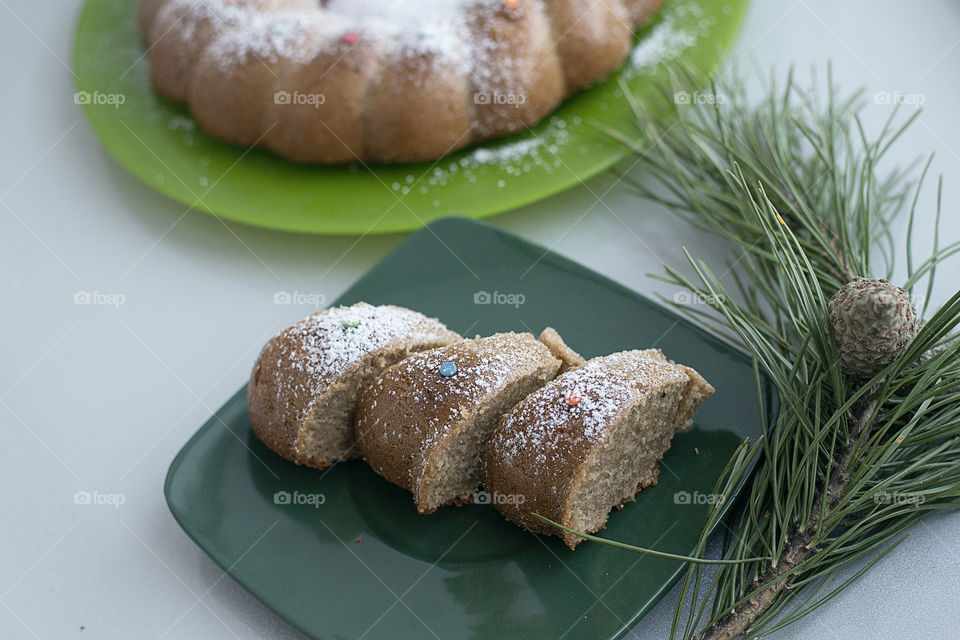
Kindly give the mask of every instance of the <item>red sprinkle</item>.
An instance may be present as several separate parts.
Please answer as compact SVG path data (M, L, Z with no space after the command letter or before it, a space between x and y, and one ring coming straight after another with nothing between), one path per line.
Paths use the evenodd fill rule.
M574 389L567 395L566 400L567 405L572 407L580 403L582 399L582 396L578 390Z
M349 45L353 45L357 43L360 37L355 33L347 33L342 36L342 41Z

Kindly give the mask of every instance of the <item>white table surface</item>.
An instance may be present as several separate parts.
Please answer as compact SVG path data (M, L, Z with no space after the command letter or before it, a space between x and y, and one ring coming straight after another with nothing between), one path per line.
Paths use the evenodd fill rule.
M164 504L161 485L170 460L197 427L244 383L260 345L273 332L311 309L273 305L274 291L319 292L330 301L403 239L402 235L337 238L295 236L223 223L205 214L191 213L140 184L108 158L72 99L71 46L81 1L0 0L0 59L5 60L0 161L0 330L0 423L4 440L0 450L0 638L302 638L221 572L179 529ZM960 179L960 82L960 3L943 0L755 0L732 60L750 60L784 69L791 61L802 71L831 59L840 85L923 96L926 111L894 156L897 163L936 150L935 171L945 175L946 239L957 239L956 195ZM671 292L645 276L665 263L682 265L681 245L714 262L726 256L723 246L657 209L639 202L606 175L541 203L492 218L492 223L550 247L640 292ZM943 638L960 636L960 546L956 537L960 513L928 518L897 549L843 595L776 638ZM633 637L664 638L676 596L674 591L638 626ZM120 507L74 505L78 490L123 495ZM73 304L78 291L124 295L122 306ZM957 262L942 270L936 299L941 302L958 284ZM921 201L921 219L932 220L931 189ZM878 106L868 112L868 125L885 113ZM930 224L924 223L918 242L930 238ZM593 206L603 193L605 206Z

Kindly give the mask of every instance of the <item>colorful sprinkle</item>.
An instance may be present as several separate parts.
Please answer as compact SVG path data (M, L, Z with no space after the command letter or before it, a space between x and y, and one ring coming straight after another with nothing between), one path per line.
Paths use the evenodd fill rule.
M343 322L342 325L344 329L348 329L360 327L361 323L360 321L356 321L354 322Z
M456 365L452 362L448 362L443 363L440 367L440 374L445 377L450 377L454 375L457 371Z
M580 403L582 399L582 394L577 390L575 389L570 391L566 398L566 404L571 407L575 406Z
M504 4L507 8L514 9L518 7L519 5L519 0L504 0Z
M342 41L349 45L354 45L359 41L359 37L356 33L347 33L342 36Z

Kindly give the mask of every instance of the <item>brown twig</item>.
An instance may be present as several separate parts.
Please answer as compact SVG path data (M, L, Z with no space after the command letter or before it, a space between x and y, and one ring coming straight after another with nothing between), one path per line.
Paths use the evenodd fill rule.
M820 550L814 542L819 535L820 524L823 516L831 512L839 503L851 478L851 461L860 435L866 430L876 411L876 398L865 405L862 411L851 417L851 428L846 444L834 457L830 480L817 494L809 519L794 529L788 537L779 560L764 571L744 590L742 596L756 592L712 625L700 635L701 640L733 640L746 634L752 624L774 604L780 594L789 588L798 566ZM875 393L877 386L870 393Z

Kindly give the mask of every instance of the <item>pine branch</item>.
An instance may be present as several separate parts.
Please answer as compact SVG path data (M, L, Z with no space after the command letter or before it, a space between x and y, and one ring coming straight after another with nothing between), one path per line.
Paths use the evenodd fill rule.
M938 265L960 250L960 242L941 247L938 236L943 181L938 188L934 248L927 259L914 261L912 241L917 202L930 159L916 176L913 165L881 175L876 167L918 115L901 119L896 107L875 137L868 134L859 119L862 91L841 98L828 71L826 93L798 87L791 71L782 87L771 77L762 100L751 102L737 77L721 86L693 70L673 67L654 102L629 98L647 146L613 130L607 132L635 150L643 181L624 178L642 197L666 206L702 229L729 241L735 250L725 273L733 280L732 290L706 265L687 254L693 278L667 266L663 279L691 291L696 299L707 301L711 312L680 306L685 313L745 348L754 357L758 387L763 373L777 390L782 410L759 441L740 451L718 482L718 492L727 497L747 479L749 465L741 463L756 454L761 458L724 543L723 563L706 585L700 563L688 565L670 637L714 639L764 634L798 620L847 587L902 539L903 533L929 511L957 507L960 496L960 398L960 292L932 314L904 353L870 381L842 375L826 307L830 295L856 276L891 277L898 254L892 222L909 205L906 256L908 291L926 281L925 315ZM879 549L886 549L849 579L821 595L841 567ZM726 98L670 108L674 93L697 89ZM702 555L723 511L712 506L693 555ZM913 501L904 505L890 496L906 496Z
M821 514L835 509L845 492L851 477L850 468L856 441L872 420L876 410L876 398L872 398L859 413L851 417L852 424L846 444L838 452L832 464L836 473L817 494L810 517L805 523L792 531L778 562L769 567L745 589L747 593L755 593L715 623L701 635L702 640L733 640L744 635L761 614L768 610L782 592L790 587L790 581L804 561L818 550L813 544L821 523Z

